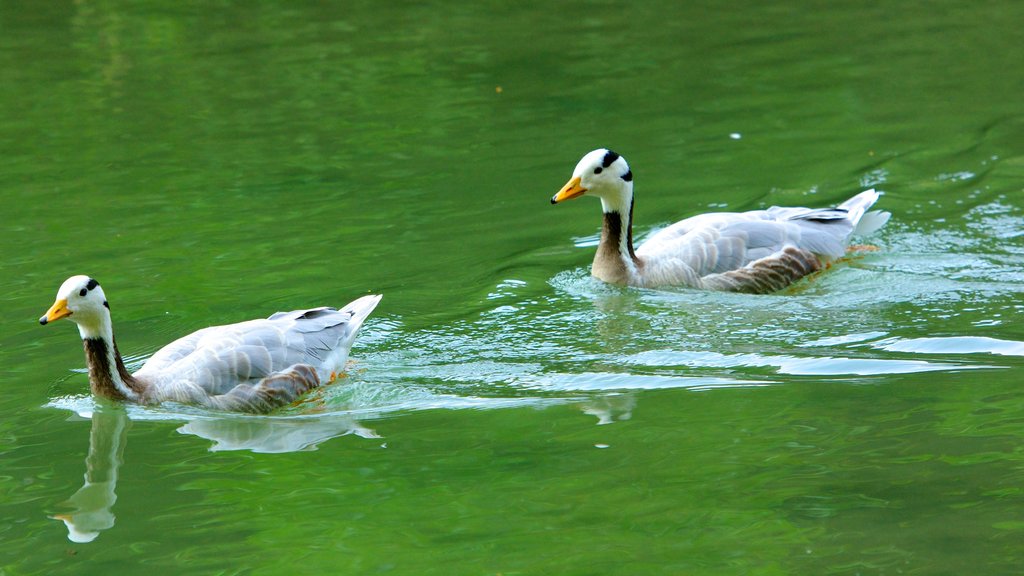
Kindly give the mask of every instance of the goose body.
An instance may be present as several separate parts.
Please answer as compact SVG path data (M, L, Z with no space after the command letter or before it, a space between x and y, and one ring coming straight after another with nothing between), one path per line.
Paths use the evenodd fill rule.
M205 328L172 342L158 351L134 375L126 369L115 342L108 302L99 283L87 276L73 276L59 288L55 303L39 321L44 324L66 317L78 324L88 365L91 390L95 395L143 404L154 404L170 401L225 410L262 413L289 404L311 389L334 380L343 369L355 337L363 322L381 300L379 295L364 296L339 309L325 307L276 313L268 318Z
M570 180L550 201L554 204L586 194L601 198L604 218L601 237L592 268L593 276L608 283L648 288L681 287L741 292L764 293L780 290L844 254L850 237L855 234L869 234L887 223L889 212L867 211L881 195L873 189L861 192L834 208L771 207L767 209L736 213L722 212L697 215L668 226L634 249L632 239L633 197L633 174L623 157L609 149L597 149L585 155L577 165Z

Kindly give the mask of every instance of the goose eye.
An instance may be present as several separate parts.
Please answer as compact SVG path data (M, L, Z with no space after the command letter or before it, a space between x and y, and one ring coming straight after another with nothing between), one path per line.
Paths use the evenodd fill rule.
M599 174L603 171L602 167L598 167L594 169L594 174Z
M86 295L88 291L86 288L82 288L79 293L80 296L82 297L86 296Z

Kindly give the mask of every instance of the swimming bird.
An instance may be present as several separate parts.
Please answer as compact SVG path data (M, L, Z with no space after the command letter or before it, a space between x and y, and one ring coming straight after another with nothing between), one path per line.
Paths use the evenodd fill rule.
M575 167L572 177L551 199L552 205L587 194L601 199L604 218L601 236L592 267L592 276L612 284L651 288L680 287L755 293L774 292L821 268L831 261L844 255L850 236L873 233L888 221L890 213L881 211L866 212L881 196L874 189L861 192L834 208L814 209L798 207L779 207L736 213L724 212L700 214L675 223L659 231L637 248L633 247L632 228L634 205L633 174L625 159L614 151L603 148L587 153Z
M174 341L158 351L135 373L129 373L118 350L113 331L108 300L98 282L89 276L77 275L66 280L58 290L55 303L39 321L43 325L66 317L77 324L83 341L91 389L94 395L142 404L156 404L169 401L231 411L263 413L291 403L309 390L334 380L342 371L359 328L381 299L380 295L363 296L341 309L326 307L275 313L268 318L205 328Z

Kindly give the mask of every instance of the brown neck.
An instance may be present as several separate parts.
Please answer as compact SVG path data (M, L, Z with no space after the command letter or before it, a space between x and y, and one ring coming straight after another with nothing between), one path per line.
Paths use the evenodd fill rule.
M127 371L114 340L110 345L104 338L84 338L83 344L89 371L90 386L93 394L116 400L126 400L137 401L141 395L142 385Z
M642 263L635 253L632 238L632 219L633 205L631 201L630 209L625 216L616 211L603 213L604 217L600 241L595 257L592 271L594 275L608 282L620 284L626 283L629 276L629 267L641 268Z

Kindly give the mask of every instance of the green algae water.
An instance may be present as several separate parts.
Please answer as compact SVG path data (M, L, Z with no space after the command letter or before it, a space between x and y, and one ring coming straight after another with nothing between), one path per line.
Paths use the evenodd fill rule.
M867 2L715 3L437 3L12 1L0 6L0 574L768 575L1017 574L1024 565L1024 51L1020 50L1024 5L1009 1L890 5ZM761 296L611 288L587 276L600 226L599 202L587 198L553 207L548 202L585 152L606 145L628 158L636 178L638 238L693 213L784 205L827 206L874 186L894 218L868 242L878 246L780 294ZM119 347L134 368L169 341L200 328L382 293L385 298L360 333L347 378L270 417L223 414L183 406L121 406L91 399L77 332L71 324L37 325L62 281L75 273L96 276L110 299Z

